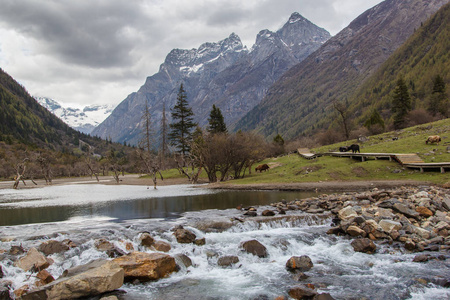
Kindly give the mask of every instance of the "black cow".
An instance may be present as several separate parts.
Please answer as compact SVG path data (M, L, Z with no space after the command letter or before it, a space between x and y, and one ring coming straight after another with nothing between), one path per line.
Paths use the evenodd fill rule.
M359 152L360 154L360 149L359 145L355 144L353 144L347 148L350 148L347 150L352 150L352 154L353 153Z
M344 147L340 147L339 150L341 152L345 152L349 151L349 147L347 146L342 146Z

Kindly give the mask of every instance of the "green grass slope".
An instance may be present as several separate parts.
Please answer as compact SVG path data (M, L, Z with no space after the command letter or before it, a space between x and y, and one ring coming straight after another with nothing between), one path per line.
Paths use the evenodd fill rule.
M349 158L343 158L324 156L311 160L304 159L297 154L291 154L281 157L267 159L260 163L268 163L271 167L270 171L262 173L253 173L243 179L231 181L235 184L280 183L314 182L323 181L363 181L386 180L412 180L428 182L439 184L444 184L450 182L450 172L444 173L429 171L422 173L418 171L404 168L397 162L386 160L368 160L363 162ZM440 121L421 125L394 132L390 132L369 137L366 142L360 144L362 153L416 153L426 162L450 162L450 153L447 149L450 145L450 118ZM358 141L351 140L346 142L310 149L314 153L337 151L340 146L349 145ZM436 134L441 135L442 141L439 145L425 143L427 136ZM399 139L393 141L394 137Z

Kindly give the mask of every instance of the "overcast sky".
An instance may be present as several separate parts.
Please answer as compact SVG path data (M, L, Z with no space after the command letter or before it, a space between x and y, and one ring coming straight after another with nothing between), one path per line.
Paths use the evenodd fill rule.
M138 90L147 77L156 73L168 53L175 48L187 49L198 48L203 42L218 42L234 32L250 50L259 31L265 29L276 31L285 23L293 12L298 12L312 22L335 35L363 12L382 1L376 0L140 0L0 0L0 67L27 88L31 95L50 97L62 103L82 106L92 104L118 104L129 94Z

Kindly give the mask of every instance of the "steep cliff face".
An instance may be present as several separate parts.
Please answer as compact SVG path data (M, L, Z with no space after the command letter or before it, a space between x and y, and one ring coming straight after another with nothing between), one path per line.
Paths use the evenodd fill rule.
M174 49L167 56L158 73L148 77L144 85L136 92L131 94L121 102L109 117L91 133L103 137L111 137L114 141L136 143L140 130L141 116L147 101L156 127L158 129L164 102L168 113L175 103L179 87L182 82L188 95L188 100L194 112L196 120L201 126L205 125L213 104L221 109L226 121L230 126L261 101L269 87L287 70L302 60L319 47L329 38L329 33L313 24L295 12L283 27L275 33L265 29L258 34L255 44L250 51L242 45L240 38L234 33L227 38L216 43L204 43L197 49L186 50L180 49Z
M249 130L255 129L266 136L272 136L278 133L287 138L293 138L311 130L319 128L325 128L333 121L334 111L332 104L334 100L342 101L350 97L362 83L379 68L384 61L426 20L449 0L387 0L368 10L354 20L351 24L329 40L309 57L289 70L270 88L265 98L237 123L236 129Z

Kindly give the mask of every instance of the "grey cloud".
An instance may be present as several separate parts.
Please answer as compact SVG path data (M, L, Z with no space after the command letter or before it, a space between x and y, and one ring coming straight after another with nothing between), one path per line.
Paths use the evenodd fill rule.
M138 7L130 5L123 1L28 1L24 6L24 1L10 1L3 3L0 12L0 20L4 25L16 30L31 38L38 40L42 51L58 57L68 63L78 64L93 67L108 67L129 64L131 59L128 55L133 48L135 42L131 36L127 35L127 27L133 27L140 23L144 17Z

